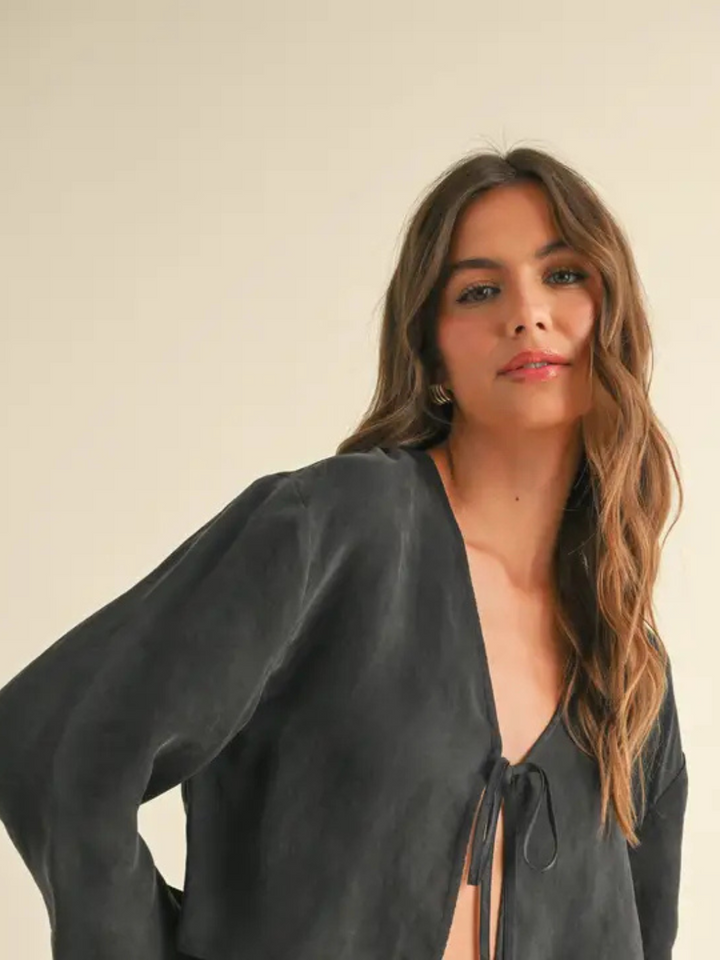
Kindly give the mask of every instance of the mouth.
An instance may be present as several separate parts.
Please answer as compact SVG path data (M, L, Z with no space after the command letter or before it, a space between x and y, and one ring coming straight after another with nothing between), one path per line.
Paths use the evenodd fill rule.
M519 371L524 370L540 369L545 367L554 366L568 366L571 364L557 361L539 361L525 364L502 371L500 371L500 375L505 375Z
M525 381L539 381L553 379L559 376L571 364L556 362L543 362L533 364L523 365L500 373L499 376L512 380Z

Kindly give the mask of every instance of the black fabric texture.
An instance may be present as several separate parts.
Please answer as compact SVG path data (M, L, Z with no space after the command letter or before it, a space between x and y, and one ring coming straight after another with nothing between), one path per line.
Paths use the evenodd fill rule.
M467 844L472 841L471 882L482 883L478 954L488 960L489 868L500 802L504 802L506 837L501 922L495 960L669 960L677 933L682 834L688 780L671 681L647 763L648 787L639 848L631 850L615 821L607 837L598 838L600 799L597 765L570 737L558 709L520 765L505 760L485 647L464 545L434 462L421 448L378 447L259 477L133 585L57 639L0 689L0 818L45 899L55 960L442 960L458 892ZM187 859L182 890L166 883L137 827L138 806L179 785L186 814ZM487 786L473 837L471 830L480 795Z

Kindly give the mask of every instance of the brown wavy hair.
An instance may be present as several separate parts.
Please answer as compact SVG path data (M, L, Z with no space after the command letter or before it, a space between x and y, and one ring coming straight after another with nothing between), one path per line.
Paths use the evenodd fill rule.
M454 227L470 202L493 187L526 181L542 186L562 238L596 265L603 279L603 304L594 327L590 366L593 394L592 409L581 419L582 457L563 515L553 556L556 624L569 641L570 652L561 707L568 731L581 750L597 758L601 785L601 832L612 802L620 828L632 847L638 844L637 828L646 799L645 745L650 742L667 691L669 656L657 628L651 600L662 548L660 536L670 509L673 476L679 493L678 509L668 534L683 511L683 488L670 444L649 400L653 345L639 277L627 238L589 182L558 159L539 149L517 147L506 153L493 149L464 156L442 173L429 187L407 224L397 263L384 298L377 383L371 402L358 427L337 447L338 454L391 445L432 446L445 440L451 428L453 404L436 407L428 393L440 363L435 334L437 310Z

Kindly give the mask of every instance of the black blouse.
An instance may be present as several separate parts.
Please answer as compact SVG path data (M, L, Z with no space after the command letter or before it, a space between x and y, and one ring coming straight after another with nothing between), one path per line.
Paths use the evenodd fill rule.
M558 709L521 764L511 765L504 756L485 646L464 543L435 464L425 450L380 446L259 477L136 583L57 640L0 689L0 817L45 899L55 960L398 960L441 960L446 945L478 798L486 787L473 838L470 883L481 883L480 958L488 960L491 862L500 804L504 802L504 864L497 960L669 960L677 932L682 833L688 782L670 670L665 699L647 760L648 790L636 849L630 849L613 816L609 834L599 833L600 792L597 762L573 743ZM180 784L187 821L187 857L183 891L166 883L136 825L139 805Z

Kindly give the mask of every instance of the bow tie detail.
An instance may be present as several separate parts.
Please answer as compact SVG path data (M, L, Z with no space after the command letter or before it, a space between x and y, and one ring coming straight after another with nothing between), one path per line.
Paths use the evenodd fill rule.
M558 855L558 837L550 784L545 770L535 762L527 761L512 765L503 755L493 759L473 836L472 856L469 869L468 882L474 885L481 884L480 924L479 947L481 960L491 960L489 942L491 870L499 814L504 800L504 835L507 848L504 853L504 879L498 938L497 960L513 960L514 906L517 858L515 852L519 835L523 834L522 852L525 861L534 871L545 872L555 866ZM553 855L545 864L535 865L528 856L529 842L544 800L554 841ZM540 775L541 792L532 814L523 829L522 805L518 801L517 781L532 774Z

